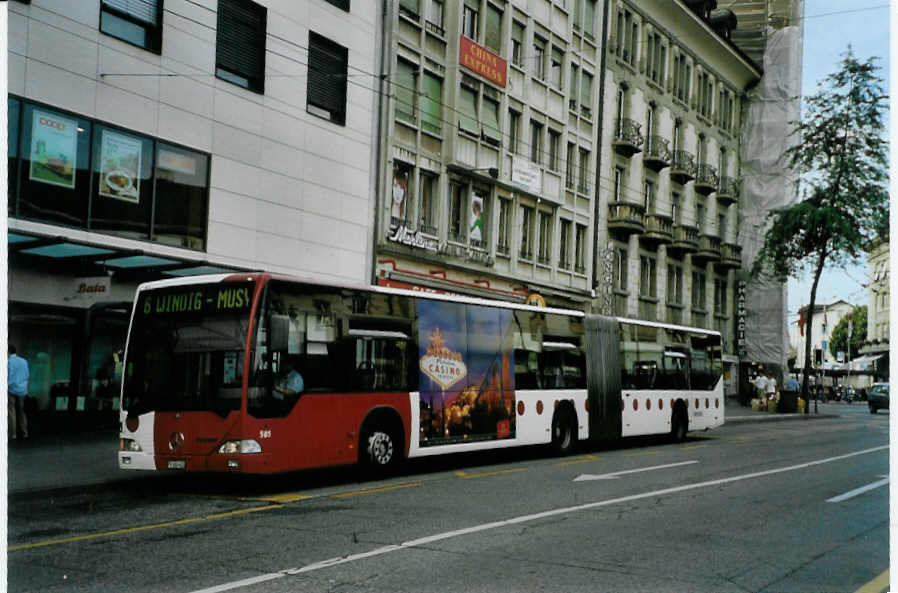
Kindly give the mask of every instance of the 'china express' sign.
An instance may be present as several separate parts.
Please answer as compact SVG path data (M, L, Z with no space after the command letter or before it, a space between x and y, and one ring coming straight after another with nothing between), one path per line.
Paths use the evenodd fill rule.
M459 63L492 82L502 87L506 87L507 77L507 62L499 56L479 45L461 34L459 49Z

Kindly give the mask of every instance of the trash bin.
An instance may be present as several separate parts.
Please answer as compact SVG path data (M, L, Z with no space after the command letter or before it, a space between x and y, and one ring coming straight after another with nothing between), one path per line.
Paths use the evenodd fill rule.
M784 390L780 392L780 400L778 406L778 411L781 413L796 413L798 410L798 391L786 391Z

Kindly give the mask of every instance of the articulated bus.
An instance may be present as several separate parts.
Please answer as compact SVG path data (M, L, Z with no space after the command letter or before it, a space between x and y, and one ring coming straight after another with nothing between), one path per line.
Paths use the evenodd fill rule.
M387 473L406 458L529 445L549 444L556 454L569 454L580 441L606 441L637 435L666 434L681 442L688 432L719 427L724 421L720 333L709 330L588 314L581 312L375 286L325 285L255 272L159 281L141 285L136 294L126 347L120 409L119 468L264 474L358 463L372 471ZM291 370L302 375L291 390L283 388Z

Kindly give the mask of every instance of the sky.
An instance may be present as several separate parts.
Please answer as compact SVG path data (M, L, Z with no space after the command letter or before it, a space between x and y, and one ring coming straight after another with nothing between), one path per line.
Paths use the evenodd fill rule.
M804 96L815 93L817 83L835 70L849 43L857 59L864 60L872 56L881 58L878 63L882 68L880 75L887 90L889 81L889 30L890 10L888 0L805 0L804 40L802 74L802 91ZM818 289L815 302L819 304L830 303L841 299L855 305L867 305L868 295L864 284L866 280L865 261L845 270L835 269L824 270ZM796 319L798 308L809 302L812 277L808 274L800 280L790 279L788 283L788 309L790 323Z

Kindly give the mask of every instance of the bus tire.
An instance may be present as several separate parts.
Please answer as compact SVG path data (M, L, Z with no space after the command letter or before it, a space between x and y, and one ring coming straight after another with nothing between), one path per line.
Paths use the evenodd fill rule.
M685 441L688 430L688 416L686 412L685 407L681 401L678 401L675 405L672 415L671 428L671 439L677 443L681 443Z
M387 417L373 418L366 422L361 433L359 452L359 458L361 469L365 475L374 476L388 476L397 472L403 456L403 443L400 432Z
M575 413L566 406L560 406L553 417L552 426L552 435L551 446L553 454L557 456L563 456L568 455L574 451L577 441L577 426Z

